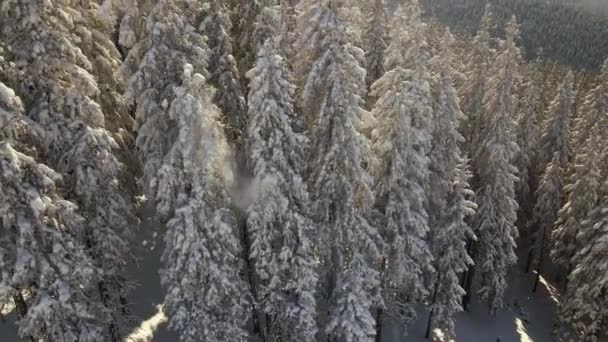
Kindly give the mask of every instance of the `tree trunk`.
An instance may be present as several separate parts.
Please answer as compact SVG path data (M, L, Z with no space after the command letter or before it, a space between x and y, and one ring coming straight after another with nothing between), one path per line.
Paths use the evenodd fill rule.
M376 333L375 342L382 342L383 319L383 310L382 308L378 308L376 315Z
M107 283L104 281L100 281L98 284L98 290L103 305L108 308L112 308L111 298L110 293L107 287ZM120 332L112 314L112 316L108 325L108 329L110 333L110 337L112 342L121 342Z
M430 337L433 323L434 313L434 304L435 306L437 300L438 290L441 279L439 272L438 271L437 276L436 283L435 283L433 295L431 303L431 309L430 309L428 318L427 322L427 326L425 336L427 339Z
M462 301L463 310L468 312L468 307L471 300L471 293L474 275L475 273L475 265L471 265L471 266L465 273L463 278L463 282L462 286L465 292ZM474 250L474 242L470 237L467 242L467 251L473 260L475 259Z
M26 315L28 310L27 305L25 301L21 292L22 291L17 291L17 294L13 296L13 298L17 315L17 317L21 319L22 318ZM32 336L28 336L27 339L31 342L35 342L35 340Z
M539 249L538 260L536 270L536 275L534 285L532 291L534 294L537 290L539 281L540 281L541 273L543 271L543 267L545 250L545 241L546 229L546 225L543 226L542 234L540 238L540 244Z
M258 334L263 342L267 342L266 331L261 326L257 304L259 300L257 293L257 286L254 275L254 267L253 262L250 257L250 250L251 242L249 234L245 220L243 218L242 229L243 255L247 267L246 271L250 289L251 295L253 299L252 308L252 319L253 329L254 333Z

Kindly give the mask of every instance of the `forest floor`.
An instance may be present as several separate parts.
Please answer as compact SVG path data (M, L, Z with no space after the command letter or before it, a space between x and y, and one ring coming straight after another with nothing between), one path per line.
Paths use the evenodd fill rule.
M496 342L499 337L501 342L555 342L552 334L555 310L558 299L557 290L542 278L536 293L532 293L534 274L524 274L518 269L512 272L509 278L510 284L506 294L505 307L494 317L489 317L486 304L473 302L468 312L458 314L456 324L456 342ZM132 310L132 325L124 342L178 342L178 336L167 328L167 320L162 310L162 299L164 295L158 273L163 246L164 231L153 219L142 223L134 252L138 260L129 271L138 284L131 296ZM395 324L388 323L383 342L419 342L428 341L424 337L428 312L420 312L418 320L409 330L407 335ZM6 310L4 323L0 323L0 342L22 342L18 339L14 321L14 313ZM144 215L145 218L153 215Z

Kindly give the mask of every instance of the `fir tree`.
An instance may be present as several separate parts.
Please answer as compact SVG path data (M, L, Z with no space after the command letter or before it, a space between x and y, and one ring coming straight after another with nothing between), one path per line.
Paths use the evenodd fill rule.
M574 161L574 171L568 184L564 187L564 191L567 195L567 199L560 211L556 227L552 234L553 246L551 250L551 258L569 274L573 270L574 266L572 258L583 246L577 240L581 225L593 208L597 205L601 178L599 160L601 156L597 149L600 143L601 135L596 131L588 140L586 147L579 152Z
M414 15L409 18L406 14L408 9L402 8L396 15L391 34L391 41L387 51L387 65L392 65L391 69L372 85L372 96L377 96L378 100L371 113L378 122L373 132L373 149L379 161L374 173L376 179L375 192L380 210L383 216L382 224L388 237L387 244L388 276L396 294L387 304L402 307L391 311L400 316L406 323L415 317L414 306L428 295L428 282L433 271L431 251L426 240L429 232L428 196L426 192L430 185L429 157L432 137L432 96L430 88L431 77L427 61L429 57L424 38L425 26L421 21L418 8L411 11ZM408 61L417 61L411 70L406 65ZM409 299L403 302L404 295Z
M571 153L570 132L570 124L573 113L575 93L574 88L574 74L570 71L564 79L558 90L556 95L549 108L540 144L541 144L542 162L547 163L551 161L553 154L557 152L561 167L565 168L569 162Z
M169 114L177 124L177 137L166 157L160 172L160 188L166 188L162 183L167 182L174 186L174 209L167 224L166 247L162 257L161 281L168 291L164 302L170 318L170 327L180 333L180 341L189 342L200 341L201 337L208 341L248 341L245 326L248 316L247 287L240 277L242 251L238 238L237 220L230 209L230 200L226 190L231 188L231 171L227 166L228 148L219 120L219 111L211 102L212 91L206 84L204 77L199 74L192 74L192 65L185 64L182 86L174 90L177 95L169 107Z
M21 94L30 117L43 131L42 155L45 162L59 172L66 175L64 184L66 197L78 205L86 220L81 237L89 255L97 267L104 269L103 273L97 274L99 295L106 308L109 335L108 340L118 341L121 336L117 322L124 319L127 286L124 271L129 258L129 242L132 237L134 222L130 198L122 190L121 176L124 168L115 155L118 145L106 128L103 106L95 100L100 96L99 84L92 73L98 67L83 53L86 43L79 35L85 38L93 32L87 31L96 20L101 20L95 12L87 12L85 16L81 15L78 4L11 0L3 2L0 14L1 36L8 48L6 58L22 67L13 75L18 78L19 86L16 90Z
M81 242L84 224L83 218L78 215L76 206L60 197L56 184L62 177L45 165L37 163L32 157L22 153L35 151L36 146L32 145L33 127L29 126L25 117L23 104L11 89L0 82L0 218L1 235L0 242L0 303L14 301L18 318L19 336L30 340L47 339L66 341L97 341L104 339L105 327L103 321L103 306L87 294L96 286L98 271L85 252L85 247Z
M475 258L476 268L480 281L478 290L482 299L489 301L490 313L494 314L503 304L502 298L507 285L507 274L509 267L517 261L515 251L518 232L515 225L518 205L515 199L515 183L517 179L517 170L513 163L518 152L518 147L515 141L515 109L514 84L517 78L517 62L519 58L519 50L514 43L519 31L514 17L507 26L507 37L493 64L483 102L483 113L479 147L474 157L476 161L475 170L479 178L477 191L479 207L474 222L475 232L478 238L477 253Z
M280 340L314 341L317 329L315 288L317 281L316 267L313 254L315 229L309 217L308 191L302 177L305 154L306 138L293 130L294 113L293 100L294 86L289 82L282 57L278 55L272 40L268 40L259 52L255 67L246 75L250 79L249 108L249 125L246 133L249 162L258 191L255 199L248 209L248 224L252 237L252 256L256 263L256 272L261 281L261 299L264 310L272 319L274 338Z
M532 223L535 229L530 263L535 264L536 276L534 291L536 290L540 276L543 270L544 259L547 252L549 243L548 238L551 234L558 217L558 213L562 205L563 191L563 187L562 183L563 177L563 170L560 162L558 153L556 152L552 160L547 166L537 191L537 201L534 210Z
M385 67L384 58L386 47L385 39L387 35L387 21L388 16L386 12L386 8L383 0L374 0L373 9L373 14L368 21L365 32L366 55L367 67L367 79L368 85L372 84L382 76L385 72Z
M487 83L492 74L490 69L492 63L491 61L495 52L492 48L492 39L490 32L493 27L491 5L488 3L481 21L481 26L471 44L471 47L466 57L466 78L461 90L461 95L462 101L461 106L462 110L466 117L462 124L462 132L466 140L464 150L471 156L475 156L478 152L480 145L482 125L484 109L483 110L485 94L488 87Z
M468 200L473 195L468 183L470 176L467 163L459 147L464 139L458 131L459 123L465 117L460 110L458 96L453 83L454 71L451 65L454 57L452 50L453 38L448 29L441 42L443 49L440 54L432 59L431 64L435 73L433 85L433 115L435 124L430 159L430 194L429 198L430 216L430 241L434 258L434 267L436 271L431 298L431 307L427 329L427 338L430 337L431 330L434 325L443 332L445 338L450 339L454 337L454 314L462 310L461 303L464 291L460 284L459 276L473 264L467 250L467 241L475 238L472 229L465 220L474 215L476 205Z
M323 283L327 290L327 297L332 306L325 329L327 334L342 341L372 341L374 336L374 319L371 311L378 303L378 273L372 265L372 258L378 255L378 232L365 218L366 205L372 203L371 194L367 188L368 178L362 164L362 151L365 141L355 128L356 122L363 111L361 97L365 90L365 73L359 62L363 52L344 41L344 30L336 16L335 3L323 3L310 6L306 18L324 18L321 22L327 30L327 36L332 38L325 41L321 48L310 46L314 50L319 51L318 59L313 60L305 85L306 99L311 93L311 89L316 88L313 93L321 96L316 99L319 103L318 112L314 113L315 123L311 132L312 150L316 152L311 157L309 176L313 211L320 225L319 237L321 256L325 266L323 273L327 280ZM321 84L316 82L322 79L326 80Z
M581 247L571 259L574 267L568 278L569 285L561 303L558 315L563 331L559 334L567 341L579 341L590 342L597 341L607 329L608 317L605 308L608 304L605 294L608 281L605 269L605 252L608 247L607 243L608 239L608 198L604 198L601 203L596 206L582 223L580 232L576 235Z
M233 53L233 43L230 34L232 26L225 3L221 0L207 0L204 5L203 12L203 19L199 28L200 32L206 36L209 53L207 69L209 73L209 83L217 89L214 101L225 116L228 138L232 141L236 141L240 138L245 125L245 117L247 112L245 99L240 88L239 73Z

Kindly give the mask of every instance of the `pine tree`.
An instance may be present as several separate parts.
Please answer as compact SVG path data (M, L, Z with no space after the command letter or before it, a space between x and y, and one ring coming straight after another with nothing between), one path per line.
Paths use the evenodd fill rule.
M468 200L473 195L468 182L470 175L468 169L467 160L463 159L459 145L465 140L458 131L459 123L464 117L460 109L458 97L453 81L454 73L452 62L454 55L452 51L453 38L448 29L440 42L443 47L441 54L430 60L435 74L433 85L433 115L435 124L430 159L430 192L429 196L430 241L435 262L434 267L436 271L433 282L433 291L431 295L431 307L427 329L427 338L430 337L432 327L437 326L443 333L445 339L454 338L454 314L463 310L461 303L464 291L460 285L460 276L473 262L467 252L467 240L475 239L472 229L465 219L474 215L476 205Z
M167 188L158 189L158 174L165 155L176 138L176 122L168 115L169 105L175 98L175 89L181 85L181 75L185 63L192 65L194 73L206 74L206 63L208 53L205 42L205 37L196 32L195 26L197 13L188 12L187 1L174 2L162 0L155 5L148 19L148 35L132 48L121 70L122 76L129 79L125 97L132 104L136 104L136 145L143 169L142 181L145 195L150 199L160 201L165 204L159 208L159 216L165 216L172 211L172 190Z
M57 171L66 175L64 184L66 197L77 204L86 220L81 237L88 253L96 266L105 271L98 274L98 294L106 308L109 335L108 340L117 341L121 336L117 322L123 319L126 313L126 292L128 288L125 278L124 271L129 258L129 242L132 238L133 213L129 196L122 191L121 176L124 168L115 155L118 145L106 128L103 107L96 101L100 93L99 84L92 73L98 68L83 52L86 44L79 36L87 37L95 20L101 20L94 11L82 17L77 4L11 0L3 2L0 13L1 37L7 47L6 58L21 66L14 76L18 79L13 82L19 85L16 90L21 94L30 117L43 130L42 159Z
M200 341L202 337L209 342L232 341L248 341L245 326L248 316L247 287L240 277L242 252L237 235L237 221L230 208L230 200L226 190L231 188L232 175L227 165L228 147L219 121L219 112L210 99L213 93L202 75L193 73L192 65L185 64L182 87L174 89L176 96L169 107L169 114L177 125L177 136L166 157L160 172L160 188L167 188L162 184L167 182L174 186L175 205L167 224L166 247L162 257L161 281L168 291L164 302L170 319L170 327L180 333L180 341L189 342Z
M515 183L517 179L517 170L513 163L518 152L518 147L515 141L515 98L513 92L518 70L519 48L514 44L519 31L514 17L508 24L506 39L492 66L491 76L488 80L483 103L483 113L479 147L474 157L476 161L475 170L479 178L477 191L479 207L474 222L475 232L478 238L477 247L477 254L474 259L480 282L478 290L483 300L488 300L490 313L494 314L502 305L502 299L507 283L507 273L509 267L517 261L515 251L518 232L515 225L518 205L515 199Z
M379 161L374 173L376 179L375 190L385 229L385 235L389 236L387 253L388 267L387 273L397 295L386 303L403 308L390 310L396 313L401 311L400 318L406 323L415 317L414 306L428 296L427 285L433 271L431 251L426 240L429 230L428 198L426 192L430 185L429 154L431 150L432 130L432 96L430 88L431 77L427 61L429 57L424 38L425 26L421 21L419 9L403 8L398 12L392 25L391 41L387 51L387 65L392 65L391 69L372 85L372 95L379 99L371 112L378 122L373 132L373 149ZM405 64L410 61L417 61L411 70ZM408 10L415 15L407 17ZM409 299L404 302L403 295ZM416 1L412 6L418 6Z
M565 168L569 162L571 155L570 131L571 119L573 114L575 93L574 88L574 74L570 71L564 79L558 90L558 91L548 110L547 118L541 139L541 162L546 163L551 161L553 154L557 152L561 167Z
M461 108L466 117L462 124L462 132L466 140L464 150L471 156L475 156L478 152L480 145L481 134L484 109L483 110L485 94L488 87L487 83L491 76L491 61L495 52L492 48L492 39L490 32L493 27L491 5L488 3L481 21L481 25L476 35L471 44L470 49L466 57L466 78L461 90Z
M366 28L365 35L367 70L367 81L370 86L386 72L385 67L384 58L386 47L385 39L387 35L387 21L388 16L386 12L386 8L383 0L374 0L372 15L368 21Z
M278 55L272 40L268 40L259 52L255 67L246 74L250 80L249 107L249 123L246 136L250 167L258 190L256 198L248 208L248 224L252 237L252 256L256 263L256 272L261 281L261 299L264 310L272 319L274 339L281 340L314 341L317 329L315 288L317 279L314 250L314 227L309 217L308 191L302 177L307 141L303 135L294 132L292 123L295 119L293 100L294 86L289 82L282 57Z
M315 119L311 136L313 154L309 165L310 171L309 177L313 212L320 225L319 237L321 257L325 265L323 274L327 280L322 283L327 292L326 297L332 307L324 330L331 338L346 342L357 341L373 341L375 321L371 311L378 303L378 273L372 265L372 258L378 255L378 232L366 219L366 206L372 202L372 196L367 187L368 177L362 165L362 151L365 141L355 128L356 122L363 111L361 95L365 92L365 73L359 62L363 54L361 50L345 42L343 28L336 16L336 4L321 2L312 5L304 16L308 18L321 18L328 38L321 47L309 46L318 53L318 59L313 60L305 85L305 99L312 93L319 95L315 100L319 102L318 111L310 115ZM323 78L323 84L316 83Z
M608 126L608 115L606 115L608 108L608 58L602 65L597 86L591 89L585 97L580 109L578 110L581 115L574 120L574 128L572 134L572 138L573 150L578 151L585 148L586 143L590 137L592 132L597 125L603 127L599 133L606 138L606 129Z
M574 267L568 278L569 285L560 305L558 316L563 330L559 334L567 341L578 341L591 342L598 341L608 326L608 316L605 309L608 304L605 294L608 281L605 267L608 236L608 198L604 198L601 203L596 206L582 223L580 232L576 235L581 247L571 259Z
M221 0L207 0L204 5L203 12L203 19L198 30L207 37L207 45L209 49L209 53L207 69L209 73L209 83L217 89L214 101L224 115L229 140L234 141L239 140L245 126L245 117L247 112L245 99L240 88L239 73L236 61L233 55L233 43L230 34L232 26L228 13L225 2Z
M87 293L95 287L98 271L86 254L80 239L83 233L84 219L78 215L76 206L60 197L56 184L62 179L59 174L24 153L35 151L33 127L29 126L25 117L23 104L12 89L0 82L0 211L2 234L0 240L0 302L14 301L18 317L19 335L30 340L49 339L65 341L98 341L104 338L104 325L100 318L104 308ZM24 293L29 295L26 301Z
M574 160L574 171L568 184L564 187L564 191L567 195L567 201L559 212L559 217L552 235L553 246L551 250L551 256L555 263L562 267L569 275L575 266L571 258L583 247L577 240L577 236L580 230L581 224L598 202L601 176L599 161L601 155L597 149L600 144L601 136L597 130L589 138L585 148L581 149Z
M540 114L543 111L541 93L536 81L532 79L527 81L522 87L524 93L519 105L520 108L517 119L517 139L520 150L515 163L519 171L519 180L517 184L517 196L520 207L520 221L525 225L531 217L535 202L534 193L538 186L539 152L538 154L541 132Z
M536 276L534 291L536 291L539 279L543 270L544 259L547 252L548 238L551 234L558 217L558 213L562 205L563 191L563 170L559 159L559 155L556 151L551 162L547 166L537 191L537 201L533 213L533 218L531 222L535 229L531 253L532 257L530 263L535 264Z

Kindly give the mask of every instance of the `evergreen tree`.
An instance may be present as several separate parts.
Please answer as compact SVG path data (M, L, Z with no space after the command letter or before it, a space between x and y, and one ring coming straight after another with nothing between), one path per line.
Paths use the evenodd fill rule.
M294 86L289 82L282 57L278 55L272 40L268 40L260 51L254 68L246 75L250 79L249 108L249 123L246 136L249 161L257 191L256 197L248 209L248 224L252 237L252 256L256 264L256 272L261 281L261 299L264 310L272 319L274 339L280 340L316 341L316 305L315 290L317 279L314 250L314 227L309 217L308 191L302 177L307 139L293 130L294 113L293 100Z
M385 39L387 35L387 20L388 16L386 12L386 8L383 0L374 0L372 15L368 21L365 33L367 69L367 81L370 86L372 84L377 80L385 73L385 67L384 58L386 47Z
M569 275L574 268L572 257L583 247L577 240L581 225L593 208L597 205L601 178L599 160L601 156L596 149L600 146L601 136L597 130L590 137L584 149L580 150L574 161L574 171L568 184L564 187L564 191L567 195L567 201L559 212L559 217L552 235L553 246L551 252L551 256L555 263L562 267Z
M528 219L534 206L534 194L538 181L537 173L539 161L538 151L541 132L541 124L539 121L539 115L542 111L541 92L535 80L529 80L523 87L524 94L519 106L520 110L517 119L517 139L520 150L516 162L519 172L519 180L517 184L517 188L518 200L524 221Z
M94 12L87 12L85 16L81 15L79 4L17 0L3 1L0 13L1 38L7 46L6 58L21 66L14 75L13 83L18 84L17 91L21 94L30 117L43 131L42 158L50 166L66 176L64 184L66 197L78 205L86 219L81 237L88 253L95 265L105 271L95 275L98 279L98 294L103 302L110 335L107 340L118 341L121 335L117 322L124 319L126 312L126 293L127 287L124 271L129 258L129 242L132 237L133 216L130 198L124 193L121 178L123 166L117 159L116 152L118 145L106 128L103 106L95 100L100 97L100 85L92 73L98 67L83 53L86 43L80 36L85 37L94 33L88 30L96 20L103 20ZM108 38L101 35L95 39L102 40ZM103 43L98 46L110 46Z
M224 115L229 140L238 141L244 129L247 110L245 101L240 88L239 73L233 53L233 43L230 34L232 25L228 13L225 2L221 0L208 0L204 3L203 14L203 19L199 29L207 38L207 45L209 49L208 64L207 69L209 73L209 83L217 89L214 101Z
M555 152L552 161L548 164L537 191L537 201L534 208L532 224L535 229L531 253L532 259L528 262L535 264L536 274L536 279L534 287L535 291L542 272L545 255L548 250L549 243L548 238L551 234L558 217L558 213L562 205L563 192L563 187L562 183L563 177L563 170L560 162L558 153Z
M574 74L570 71L564 79L558 90L558 91L548 110L547 118L541 138L541 144L542 162L547 163L551 161L553 154L557 152L561 167L564 168L569 164L571 150L570 135L570 124L573 113L575 93L574 88Z
M211 102L212 91L206 84L204 76L193 73L192 65L185 64L183 76L183 85L175 89L176 97L169 107L168 113L177 124L177 137L166 156L160 172L160 188L174 187L174 209L167 224L166 246L162 258L161 280L167 291L165 303L170 320L170 327L180 333L180 341L189 342L200 341L202 337L207 341L248 341L245 326L248 316L247 287L240 277L242 251L238 238L237 220L230 209L230 200L226 190L231 188L232 175L227 165L228 147L219 121L219 111ZM164 186L165 181L172 185Z
M598 341L608 326L608 317L605 309L608 304L605 294L608 281L605 267L608 236L608 198L604 198L601 203L596 206L581 224L581 229L577 235L577 239L581 246L572 259L574 267L568 278L569 285L561 303L558 315L563 330L560 334L564 341L578 341L591 342Z
M517 170L513 163L518 152L518 147L515 141L515 107L514 84L517 78L518 70L519 48L514 44L519 31L515 17L508 23L506 39L492 66L491 76L488 80L483 103L483 113L479 149L474 156L476 172L479 178L477 191L479 207L474 222L475 232L478 238L477 253L475 258L476 268L480 281L478 290L482 299L489 301L490 313L494 314L503 304L502 299L507 283L507 273L509 267L517 261L515 251L518 232L515 225L518 205L515 199L515 183L517 179Z
M464 150L471 156L475 156L480 148L481 134L484 109L483 110L485 94L488 87L487 83L491 76L491 61L495 52L492 48L492 39L490 32L493 26L492 17L493 15L490 4L488 3L481 21L481 25L476 35L471 44L470 49L466 56L466 76L465 81L461 89L461 108L466 117L462 124L462 132L466 140Z
M205 37L197 33L194 25L197 13L188 12L187 1L174 2L162 0L152 10L147 23L147 36L132 48L121 70L124 77L129 79L125 96L129 102L136 105L136 127L137 137L135 142L143 168L143 185L145 195L154 200L160 200L159 215L165 216L172 211L172 200L175 196L170 188L158 189L158 172L165 156L177 135L175 120L168 115L169 105L176 97L175 89L181 85L181 75L185 63L192 65L194 73L206 74L206 62L208 53L205 43Z
M443 332L445 338L454 338L454 314L462 310L461 302L464 292L460 284L460 274L466 271L472 262L467 250L467 240L475 238L472 229L465 219L474 215L476 205L468 200L473 195L468 183L470 176L467 161L463 159L459 145L465 140L458 131L459 123L464 117L460 109L458 97L453 81L454 71L451 65L454 57L452 49L454 39L448 29L443 37L441 44L443 48L441 54L430 60L435 74L433 85L433 115L435 124L430 159L430 194L429 198L430 216L430 241L435 262L434 267L436 271L431 298L431 308L427 330L427 337L429 337L433 324Z
M584 149L586 143L590 137L596 126L600 126L601 130L595 132L600 134L604 137L607 137L608 121L608 58L602 66L600 74L598 78L598 84L588 92L579 110L580 116L574 120L574 128L572 134L572 138L573 149L578 152L579 150Z
M382 224L387 238L387 256L388 264L387 275L397 295L387 301L387 305L396 305L401 308L391 310L407 323L415 317L414 307L428 295L428 281L433 272L431 252L426 239L429 232L428 196L426 192L430 185L429 158L432 136L432 96L430 88L431 77L428 64L429 58L424 35L426 27L421 21L417 2L413 2L414 8L403 8L399 10L392 25L391 41L387 51L387 64L392 68L372 85L372 95L379 98L371 113L378 121L373 133L373 149L379 161L374 173L376 179L375 192L379 209L383 216ZM417 61L411 69L405 66L409 61ZM414 15L408 17L408 11Z
M83 233L84 219L78 215L76 206L60 197L56 184L62 179L59 174L24 153L36 151L32 139L35 133L25 117L23 104L12 89L0 82L0 218L0 303L14 301L18 318L19 336L30 340L47 339L66 341L98 341L104 339L104 324L101 320L103 309L101 303L87 295L96 283L98 272L85 252L85 247L80 240Z
M361 97L365 90L365 73L359 62L364 52L344 42L344 29L337 18L335 4L323 2L312 5L304 16L308 18L324 18L320 22L326 30L327 37L332 37L322 43L322 48L311 46L313 50L319 51L318 59L313 60L305 85L305 99L313 93L319 95L316 99L319 103L318 112L314 113L315 123L311 132L312 148L315 152L311 157L309 177L313 211L320 225L319 238L321 256L325 266L323 273L327 280L323 282L331 307L325 331L331 338L346 342L357 341L373 341L375 321L371 311L378 303L378 273L372 265L372 258L378 255L378 232L366 219L366 206L373 200L367 187L368 177L362 165L362 150L366 141L355 129L356 121L363 111ZM321 79L325 80L322 84L316 83Z

